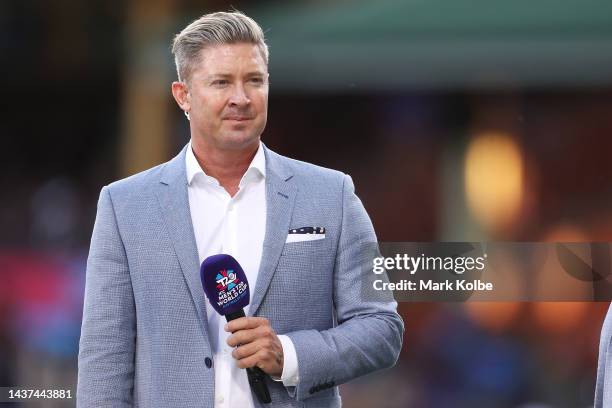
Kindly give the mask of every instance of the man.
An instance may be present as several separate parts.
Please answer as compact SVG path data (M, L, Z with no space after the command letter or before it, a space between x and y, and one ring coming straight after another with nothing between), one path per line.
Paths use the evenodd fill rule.
M259 142L267 120L268 84L268 52L260 26L240 12L208 14L193 22L175 37L173 48L179 80L171 85L173 96L190 121L191 141L177 157L162 165L102 188L88 261L83 322L80 345L77 405L84 407L116 406L169 407L248 407L260 404L251 392L244 368L257 366L270 376L266 381L275 407L334 407L342 405L336 386L367 373L394 365L401 347L403 327L393 299L371 302L359 293L367 269L360 263L362 248L377 241L371 223L346 174L279 156ZM252 289L247 316L227 323L207 303L199 278L199 265L206 257L219 253L231 253L242 265Z

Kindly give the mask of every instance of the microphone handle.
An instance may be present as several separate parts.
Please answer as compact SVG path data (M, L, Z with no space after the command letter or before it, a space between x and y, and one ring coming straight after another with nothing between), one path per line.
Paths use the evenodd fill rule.
M246 368L248 380L252 390L256 395L260 403L264 403L267 404L271 402L271 398L265 379L266 374L257 366L250 368ZM245 317L245 314L243 308L238 311L230 314L225 315L226 319L228 322L238 318Z

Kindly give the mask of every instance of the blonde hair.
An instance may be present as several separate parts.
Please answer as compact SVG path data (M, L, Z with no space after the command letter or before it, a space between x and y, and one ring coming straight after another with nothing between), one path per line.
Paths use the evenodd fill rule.
M265 42L263 30L253 19L238 11L230 12L217 12L204 15L191 23L175 36L172 46L179 81L188 80L194 65L198 62L201 50L211 45L230 44L245 42L257 45L267 66L269 55L268 47Z

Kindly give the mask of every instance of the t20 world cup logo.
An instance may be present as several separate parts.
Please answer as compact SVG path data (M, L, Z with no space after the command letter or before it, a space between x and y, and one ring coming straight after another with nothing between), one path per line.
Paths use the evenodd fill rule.
M235 272L230 269L222 269L216 276L217 289L220 291L230 290L234 288L240 281L237 277Z

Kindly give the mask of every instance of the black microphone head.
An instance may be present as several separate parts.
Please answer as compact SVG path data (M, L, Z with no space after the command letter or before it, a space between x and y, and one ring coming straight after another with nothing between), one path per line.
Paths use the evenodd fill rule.
M221 315L225 315L232 314L241 310L249 304L249 290L246 276L242 268L235 258L226 254L218 254L207 257L202 263L200 273L201 280L204 291L214 309Z

